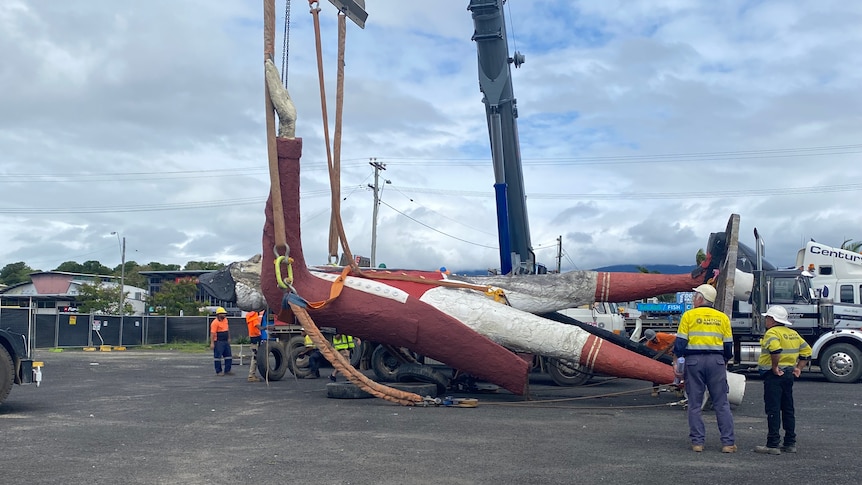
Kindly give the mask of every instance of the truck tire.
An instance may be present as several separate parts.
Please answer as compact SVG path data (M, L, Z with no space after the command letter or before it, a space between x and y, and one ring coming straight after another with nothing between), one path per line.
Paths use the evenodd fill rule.
M0 344L0 404L2 404L10 393L14 380L14 365L11 357L5 348Z
M393 382L397 380L397 371L402 362L383 345L378 345L374 351L371 358L371 366L378 381L385 382Z
M286 373L288 366L284 348L280 342L271 341L267 342L265 341L260 344L258 351L259 358L257 360L258 371L263 378L270 381L277 381L282 379Z
M360 369L363 350L368 344L363 340L360 345L350 349L350 362L353 367L357 369Z
M858 348L851 344L847 343L838 343L828 347L819 358L821 371L828 381L838 383L853 383L859 381L862 376L862 353Z
M396 372L396 380L401 383L408 382L419 382L428 383L436 385L436 393L432 397L445 394L449 384L449 379L440 372L427 365L408 363L399 366Z
M285 354L287 357L287 369L295 376L299 378L303 378L311 372L308 367L307 358L302 358L306 348L305 345L305 339L301 336L297 336L289 339L285 345Z
M547 370L548 374L555 383L560 386L578 386L587 383L592 376L588 373L583 371L582 366L574 362L562 359L552 358L547 358Z
M289 362L289 368L293 375L298 378L305 378L311 374L311 370L309 364L309 356L305 354L306 350L305 347L295 347L289 348L288 360ZM325 363L325 359L321 355L321 360Z

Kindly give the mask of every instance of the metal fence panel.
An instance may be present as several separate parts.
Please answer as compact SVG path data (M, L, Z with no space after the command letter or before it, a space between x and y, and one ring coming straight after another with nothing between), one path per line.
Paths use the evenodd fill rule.
M33 315L33 325L32 348L73 347L84 347L90 345L133 346L162 344L179 341L208 343L210 325L213 320L212 316L126 316L122 317L122 336L120 328L120 317L115 315L98 315L67 313ZM7 329L28 336L30 309L25 308L4 309L0 313L0 328ZM245 319L241 317L228 317L231 340L236 341L248 335ZM99 331L92 329L95 322L99 322Z
M29 311L28 309L21 309L15 308L13 309L4 309L0 310L0 328L24 335L28 335Z
M88 339L90 328L90 315L83 315L63 313L53 316L56 323L59 322L57 329L57 336L56 345L59 347L82 347L88 345Z
M56 315L35 315L35 335L31 344L32 348L49 348L54 347L56 343L57 317Z

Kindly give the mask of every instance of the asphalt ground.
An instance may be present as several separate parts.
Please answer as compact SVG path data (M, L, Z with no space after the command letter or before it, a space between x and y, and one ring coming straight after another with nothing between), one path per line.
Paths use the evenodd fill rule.
M806 372L795 386L799 453L776 456L753 454L752 447L765 443L766 425L762 401L762 381L750 374L743 404L734 410L739 453L722 455L714 416L707 414L707 441L704 453L691 452L687 436L686 414L670 391L651 398L649 382L595 377L589 386L558 388L544 375L533 374L530 402L504 391L452 395L480 399L477 408L437 407L404 407L376 399L343 400L326 398L326 380L295 380L290 375L280 382L247 383L248 366L235 366L236 376L215 377L211 355L160 351L133 351L102 353L37 351L36 358L46 363L42 386L15 386L6 402L0 406L0 482L7 484L226 484L231 483L344 484L571 484L618 483L671 484L858 483L862 470L860 435L862 428L862 384L843 385L827 383L818 373Z

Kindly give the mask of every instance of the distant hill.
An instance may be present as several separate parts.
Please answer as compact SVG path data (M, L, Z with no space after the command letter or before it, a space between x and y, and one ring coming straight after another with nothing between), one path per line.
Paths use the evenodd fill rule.
M638 266L641 266L652 272L653 271L663 274L681 274L690 273L695 267L695 265L648 264L642 265L627 264L625 265L613 265L594 269L593 271L604 272L620 272L635 273L639 272ZM488 274L488 269L474 269L470 270L458 270L454 272L457 274L471 276L484 276Z
M655 271L662 274L680 274L689 273L695 269L696 265L682 265L660 264L650 264L640 265L628 264L626 265L615 265L597 268L593 271L608 272L624 272L635 273L639 272L638 266L642 266L651 272Z

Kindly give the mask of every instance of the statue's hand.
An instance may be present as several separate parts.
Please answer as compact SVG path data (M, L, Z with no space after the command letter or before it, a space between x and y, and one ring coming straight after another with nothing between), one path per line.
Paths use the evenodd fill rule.
M291 139L295 138L295 128L297 115L295 107L287 90L281 82L279 73L272 60L268 59L265 62L265 79L272 103L278 115L279 123L278 136Z

